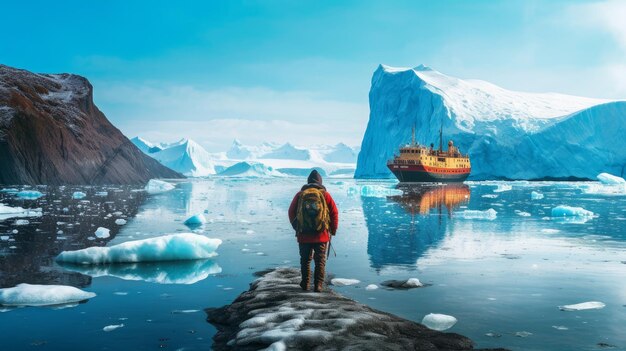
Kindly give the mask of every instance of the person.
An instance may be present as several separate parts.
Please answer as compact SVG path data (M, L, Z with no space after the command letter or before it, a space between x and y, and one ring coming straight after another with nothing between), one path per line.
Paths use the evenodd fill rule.
M327 252L331 238L335 235L338 227L338 212L337 207L332 197L322 183L322 177L317 170L313 170L308 177L307 182L293 198L288 211L289 219L296 233L297 241L299 245L300 260L302 279L300 285L304 291L310 289L311 266L312 257L315 263L314 276L314 291L320 293L323 289Z

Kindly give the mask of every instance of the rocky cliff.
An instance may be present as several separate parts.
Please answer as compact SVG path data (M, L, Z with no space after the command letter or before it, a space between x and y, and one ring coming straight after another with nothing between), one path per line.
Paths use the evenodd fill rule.
M38 74L0 64L0 184L141 184L152 178L181 178L180 174L169 169L144 154L113 126L93 102L93 87L86 78L71 74Z

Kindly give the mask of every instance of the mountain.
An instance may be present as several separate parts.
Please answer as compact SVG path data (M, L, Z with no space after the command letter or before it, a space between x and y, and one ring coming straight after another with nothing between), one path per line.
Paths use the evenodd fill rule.
M338 143L326 153L323 157L325 161L329 162L352 163L356 163L357 158L358 154L358 151L347 145L343 143Z
M71 74L38 74L0 64L0 183L5 184L142 184L153 178L182 178L180 174L165 167L145 155L118 130L93 103L93 87L86 78Z
M287 143L277 148L258 157L261 159L276 159L299 160L311 160L311 154L310 150L298 148L289 143Z
M462 152L470 154L472 165L471 179L505 179L592 178L602 172L622 174L626 160L626 139L621 135L626 122L626 102L601 100L551 93L527 93L510 91L480 80L463 80L446 75L422 65L415 68L396 68L382 65L374 72L370 93L370 117L358 158L355 178L383 178L392 177L386 166L386 161L391 158L401 145L410 142L412 128L416 126L416 140L424 144L439 144L439 129L442 128L445 141L452 139Z
M204 148L194 141L190 139L183 139L177 142L168 144L154 144L138 137L131 139L142 151L162 164L170 168L187 176L196 177L202 177L217 173L216 172L214 161L212 157Z

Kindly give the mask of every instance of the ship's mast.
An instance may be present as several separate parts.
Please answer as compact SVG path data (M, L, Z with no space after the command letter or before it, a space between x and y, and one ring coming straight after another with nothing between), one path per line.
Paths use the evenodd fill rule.
M443 124L443 119L442 122L440 129L440 142L439 151L442 152L443 150L442 134Z
M415 145L415 124L412 128L412 144L410 145Z

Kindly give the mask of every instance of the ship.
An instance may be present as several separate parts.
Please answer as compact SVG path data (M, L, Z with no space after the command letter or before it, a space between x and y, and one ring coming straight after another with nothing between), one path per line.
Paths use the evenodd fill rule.
M454 146L452 139L448 143L448 147L447 151L443 151L443 128L440 128L439 149L435 149L433 144L428 147L416 143L415 138L415 128L413 128L411 143L400 148L399 153L395 154L393 158L387 162L387 166L400 182L440 182L444 183L453 182L463 182L470 175L471 169L471 164L469 154L462 154L458 147Z

